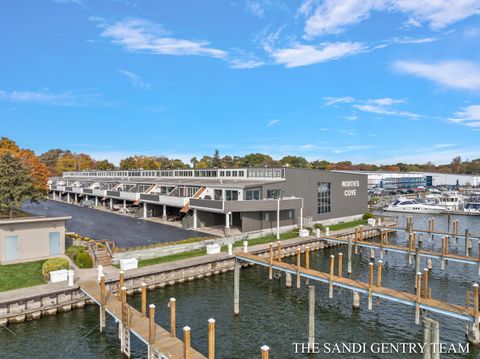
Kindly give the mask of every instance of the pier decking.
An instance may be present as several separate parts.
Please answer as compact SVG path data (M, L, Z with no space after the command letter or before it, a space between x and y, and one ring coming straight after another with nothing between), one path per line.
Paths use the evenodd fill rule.
M136 336L147 345L149 346L150 358L165 359L163 358L174 359L186 358L184 351L184 342L176 337L172 337L170 332L155 323L154 326L154 337L149 339L150 327L150 319L128 304L128 311L130 315L129 324L129 331ZM122 323L122 302L119 296L110 293L106 295L105 311L109 314L114 317L116 321ZM94 281L90 281L81 284L80 287L82 291L100 306L102 306L101 292L101 288L98 282ZM188 359L205 359L207 358L191 347Z
M359 281L339 276L332 273L326 273L282 262L274 261L247 253L241 253L236 256L238 260L259 265L290 274L297 275L304 278L324 283L341 288L345 288L360 293L368 295L370 299L374 297L403 304L432 312L474 323L478 321L478 309L476 313L474 308L449 303L426 297L421 297L417 294L413 293L404 292Z

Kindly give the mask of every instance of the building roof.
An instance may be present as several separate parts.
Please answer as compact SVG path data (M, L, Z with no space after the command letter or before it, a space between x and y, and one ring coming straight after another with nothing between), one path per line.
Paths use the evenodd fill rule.
M64 221L68 220L72 218L71 216L63 216L61 217L27 217L8 219L4 219L0 220L0 225L12 224L33 223L43 222Z

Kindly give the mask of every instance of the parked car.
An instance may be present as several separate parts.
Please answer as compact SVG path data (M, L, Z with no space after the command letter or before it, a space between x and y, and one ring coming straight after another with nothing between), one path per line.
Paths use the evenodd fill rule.
M94 201L90 200L85 200L80 203L81 208L82 207L89 207L89 208L94 206Z

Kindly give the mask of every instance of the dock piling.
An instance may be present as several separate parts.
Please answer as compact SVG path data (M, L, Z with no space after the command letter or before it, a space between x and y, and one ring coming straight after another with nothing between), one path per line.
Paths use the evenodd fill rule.
M305 269L308 270L310 269L310 248L311 247L307 246L305 252Z
M234 268L234 316L238 316L239 314L239 305L240 277L240 263L237 261L235 261Z
M191 329L189 326L185 326L183 329L184 335L184 344L183 359L190 359L191 343Z
M430 336L431 330L431 320L425 317L424 322L424 344L425 348L423 354L423 359L431 359L431 345L430 340L431 340Z
M415 324L420 324L420 310L421 290L421 274L422 273L418 272L416 274L416 298L415 317Z
M373 281L374 263L370 262L369 265L369 279L368 298L368 310L372 310L372 297Z
M428 276L429 270L428 268L424 268L423 285L423 297L426 298L430 298L430 292L428 284Z
M144 317L146 316L147 306L146 301L147 303L146 292L146 284L144 281L141 285L141 309L142 317Z
M273 245L274 244L270 243L269 248L269 280L272 280L273 278Z
M336 256L332 255L330 257L330 266L329 285L329 297L330 299L333 298L333 284L334 266L334 261L335 257Z
M430 335L431 341L431 345L433 349L432 352L432 359L440 359L440 342L439 327L439 323L438 321L432 320L431 331L431 337Z
M353 302L352 306L354 310L356 310L360 309L360 293L357 291L353 291Z
M300 269L301 267L301 253L300 249L297 249L296 254L297 259L296 278L296 288L299 289L301 285Z
M119 274L119 289L121 289L124 285L124 271L120 271Z
M349 236L348 239L347 258L347 272L348 274L352 274L352 237Z
M315 339L315 286L311 285L309 287L309 326L308 347L309 351L314 349L313 348Z
M285 284L286 288L291 288L292 284L292 277L290 273L285 273Z
M170 335L171 337L175 337L176 335L176 299L174 298L170 298L169 302L170 312Z
M281 241L277 241L277 261L280 262L282 261L282 246Z
M215 319L211 318L208 321L208 359L214 359L215 357Z
M267 345L263 345L261 348L261 352L262 354L261 358L264 359L269 359L269 347Z
M341 253L338 253L338 275L339 277L343 277L343 253L339 252Z
M106 291L105 278L105 274L102 273L100 279L100 321L99 326L100 332L102 332L106 325L106 312L105 308L106 302Z
M470 246L469 234L469 230L467 229L465 229L464 239L465 251L465 255L467 258L470 254L470 249L469 244Z

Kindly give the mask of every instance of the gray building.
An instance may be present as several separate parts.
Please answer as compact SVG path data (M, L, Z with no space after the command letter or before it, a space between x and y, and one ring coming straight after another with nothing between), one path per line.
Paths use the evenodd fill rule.
M110 171L66 172L62 177L50 179L50 187L53 197L70 203L86 200L93 201L95 206L103 205L113 210L126 210L134 207L138 216L181 220L184 228L194 228L215 226L224 227L227 234L232 226L244 232L273 228L277 227L277 215L280 220L278 225L282 227L322 221L341 221L361 215L367 211L367 175L292 168L237 168L235 169L205 169Z

